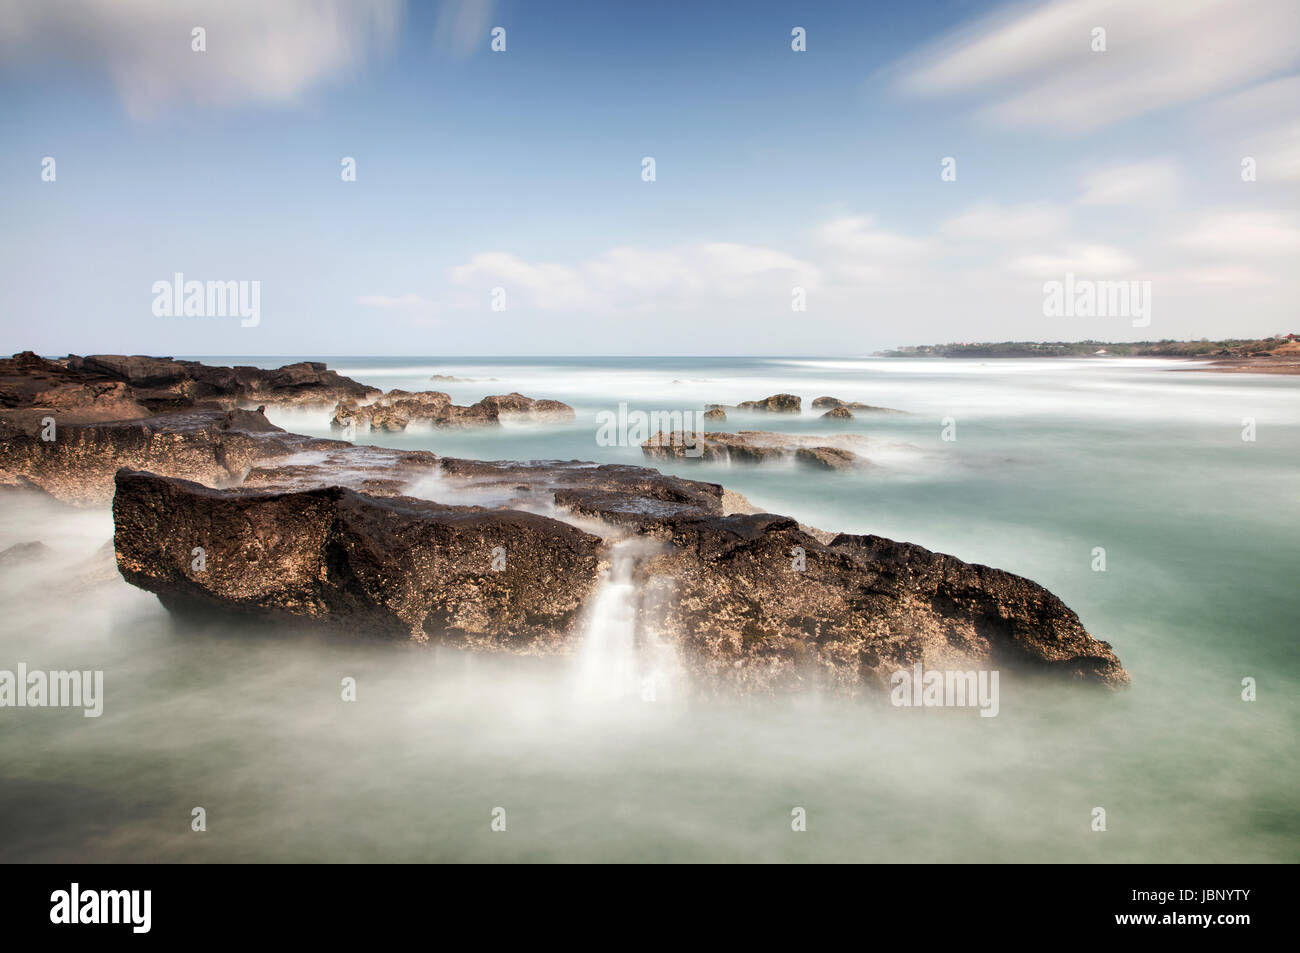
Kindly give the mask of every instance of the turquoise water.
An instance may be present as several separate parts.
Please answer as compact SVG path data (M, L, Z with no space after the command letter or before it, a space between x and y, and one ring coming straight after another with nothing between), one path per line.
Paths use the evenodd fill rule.
M1295 740L1300 718L1296 580L1300 557L1300 378L1185 371L1190 365L1138 360L1063 361L328 358L331 368L381 388L446 390L458 404L510 390L569 402L578 412L573 424L373 435L376 443L488 459L550 458L645 463L638 446L598 446L595 425L600 411L695 409L788 391L804 397L803 417L733 415L719 428L867 434L872 468L850 474L681 462L661 469L725 484L764 508L824 529L887 535L1030 576L1061 597L1096 637L1110 641L1134 680L1122 694L1079 691L1004 679L998 717L819 697L590 705L574 698L569 660L474 657L455 652L366 647L285 630L273 638L228 627L178 631L153 597L118 582L97 591L93 603L59 598L59 579L13 571L0 578L10 614L0 631L0 666L103 668L108 699L99 720L60 710L0 710L0 859L161 860L455 860L1294 861L1300 858ZM112 535L108 513L0 505L0 545L41 538L73 560ZM808 408L823 394L907 411L831 425ZM296 431L328 435L326 413L271 409L271 420ZM339 701L342 677L357 678L358 701ZM190 831L191 807L206 807L208 831ZM212 363L282 364L290 359L205 359ZM807 810L807 832L791 831L793 808ZM1242 701L1242 679L1256 679L1258 700ZM1106 572L1093 571L1093 548L1106 549ZM490 829L495 807L505 808L507 830ZM1107 830L1091 830L1095 807L1105 808ZM1255 419L1256 440L1242 441L1243 418ZM480 380L431 383L433 373ZM940 439L948 417L957 439Z

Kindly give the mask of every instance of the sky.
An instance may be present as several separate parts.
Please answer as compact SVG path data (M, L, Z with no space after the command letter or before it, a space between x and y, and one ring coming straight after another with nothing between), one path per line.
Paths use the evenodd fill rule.
M0 0L0 351L185 355L862 355L897 345L966 341L1252 337L1300 330L1300 5L1293 0L1051 0L1031 3L713 2L298 0ZM1048 314L1046 286L1071 282L1126 282L1150 295L1147 312ZM257 292L256 321L206 306L175 315L159 304L178 273L184 282L240 282Z

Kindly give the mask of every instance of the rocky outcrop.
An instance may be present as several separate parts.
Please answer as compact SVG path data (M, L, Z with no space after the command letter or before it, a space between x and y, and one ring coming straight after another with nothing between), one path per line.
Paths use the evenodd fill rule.
M454 405L447 393L431 391L413 393L401 390L392 390L370 404L360 404L354 400L341 401L335 408L331 424L336 429L345 430L351 428L397 431L405 430L411 422L424 422L441 429L495 426L502 420L515 418L542 421L573 420L575 415L571 407L561 402L552 400L536 400L517 393L489 396L469 406Z
M845 406L838 406L822 414L820 418L827 419L855 420L855 415Z
M237 409L164 414L137 420L57 425L48 430L37 422L0 418L0 485L35 487L61 501L78 505L104 504L112 498L114 472L123 466L146 469L220 486L238 482L254 463L344 444L292 434L270 424L262 412Z
M191 408L140 418L74 422L63 412L46 428L36 396L47 402L63 393L71 406L92 407L96 388L107 412L119 397L145 409L171 399L200 373L172 377L171 362L154 358L117 365L115 382L104 377L111 362L66 364L21 354L0 371L0 486L34 488L69 503L113 502L116 566L126 580L153 593L173 612L228 612L248 620L293 620L367 637L446 643L480 650L534 653L571 652L613 547L635 538L645 543L632 571L640 635L671 643L698 686L769 692L816 684L852 692L884 686L892 672L918 663L931 668L1005 668L1116 686L1128 680L1110 646L1089 636L1075 615L1047 590L1021 577L880 537L833 536L780 516L759 513L715 483L679 479L649 468L568 461L475 461L305 437L274 427L259 410ZM749 460L797 459L814 466L860 465L861 436L801 436L746 431L702 436L702 453ZM43 551L16 549L3 560L12 575ZM478 404L499 417L521 405L506 395ZM647 455L678 456L678 442L661 434ZM400 401L439 402L390 393L390 410ZM367 407L358 395L342 412Z
M1074 613L1047 590L1021 577L880 537L839 535L825 545L782 516L760 515L680 519L670 527L670 546L640 568L643 577L662 580L666 590L655 602L663 614L657 625L681 644L683 659L706 684L728 683L752 691L820 682L853 691L867 684L886 691L890 674L920 662L926 669L1000 668L1050 673L1072 680L1120 686L1129 681L1110 645L1090 637Z
M724 421L727 419L725 411L721 407L713 406L706 410L703 416L705 420L716 421Z
M212 489L190 482L125 469L117 474L114 512L117 564L126 581L152 592L172 611L186 614L216 610L267 620L303 620L343 628L354 635L426 641L430 638L481 649L541 653L563 648L601 569L601 539L564 522L520 511L444 505L405 497L376 498L337 486L286 493Z
M152 414L195 408L231 408L271 403L332 405L345 398L366 399L380 392L340 375L318 362L301 362L270 370L246 366L220 367L162 357L112 355L70 356L52 362L29 352L23 352L0 362L0 410L24 419L49 412L61 423L83 423L140 418Z
M845 409L849 411L857 411L894 414L903 412L890 408L875 406L859 402L851 402L828 396L823 396L814 399L811 406L815 409L825 409L832 410ZM831 413L821 415L828 418Z
M738 409L760 412L775 413L801 413L801 398L795 395L782 393L770 396L759 400L742 402L737 405Z
M749 464L773 463L793 460L823 469L843 469L869 463L857 452L866 448L867 438L860 435L803 435L743 430L736 432L659 432L641 444L644 455L650 458L696 460Z
M721 487L670 478L643 468L437 460L428 454L412 462L407 477L437 466L444 491L513 487L524 505L553 507L554 517L514 508L515 499L492 506L451 506L392 493L401 486L366 493L338 485L284 490L245 486L222 490L136 471L119 472L114 507L118 566L126 580L155 593L174 612L221 611L266 620L293 619L345 630L353 635L441 642L484 650L541 653L570 651L578 637L581 610L590 602L611 548L630 533L656 544L636 566L637 618L645 634L672 645L704 691L724 685L744 691L774 691L820 684L852 692L886 686L891 673L918 663L928 668L1003 668L1053 673L1072 679L1115 686L1128 680L1110 646L1089 636L1073 613L1043 588L1021 577L877 537L836 536L826 543L783 516L722 514ZM341 468L338 460L264 473L260 481L301 486ZM609 528L598 535L573 524L594 519ZM204 564L195 565L195 547L204 551Z

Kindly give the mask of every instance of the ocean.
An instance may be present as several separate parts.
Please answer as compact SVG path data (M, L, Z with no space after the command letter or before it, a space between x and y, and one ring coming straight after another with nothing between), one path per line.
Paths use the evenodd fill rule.
M0 710L0 861L874 861L875 862L1270 862L1300 860L1300 378L1207 372L1197 365L1142 359L201 357L206 363L273 366L309 358L381 389L443 390L461 405L501 392L562 400L576 408L573 422L364 435L358 441L480 459L576 459L649 464L636 445L606 446L596 439L601 412L697 409L792 392L804 398L802 416L733 414L715 429L865 434L871 466L851 473L683 460L653 463L669 473L721 483L762 508L834 532L875 533L1028 576L1060 597L1094 636L1112 643L1133 685L1115 693L1062 685L1020 685L1002 693L998 712L896 707L814 693L779 698L666 697L591 692L609 656L626 662L619 584L614 578L572 658L482 656L327 638L288 628L175 623L153 596L116 581L94 590L94 599L63 595L76 561L88 557L112 535L111 513L56 506L0 503L0 547L40 539L61 554L55 569L12 567L1 574L0 666L104 671L104 714L84 719L79 709ZM811 400L822 394L904 411L821 421ZM301 433L331 436L327 412L269 407L273 423ZM341 682L355 678L356 701L343 702Z

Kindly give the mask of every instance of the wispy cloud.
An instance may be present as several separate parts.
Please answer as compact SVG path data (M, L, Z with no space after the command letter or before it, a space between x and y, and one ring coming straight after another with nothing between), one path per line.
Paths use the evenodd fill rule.
M493 0L443 0L439 7L435 25L434 39L435 47L457 59L466 58L477 50L487 49L491 20L495 4Z
M1223 93L1292 67L1300 55L1300 6L1292 0L1192 0L1188 2L1132 2L1128 0L1054 0L1028 8L1017 7L956 31L895 67L901 91L920 97L975 96L978 115L1002 125L1049 128L1065 134L1083 133L1129 118ZM1106 51L1096 53L1091 46L1094 28L1105 29Z
M1166 203L1173 199L1180 191L1182 184L1182 174L1177 163L1170 159L1151 159L1138 162L1111 166L1088 173L1083 178L1083 191L1078 200L1080 205L1111 205L1140 206Z
M530 262L505 252L481 253L451 270L450 280L458 286L483 290L502 286L511 295L518 294L541 310L584 312L617 310L640 311L687 305L697 307L721 299L738 299L750 296L788 296L792 285L813 286L819 278L815 267L786 252L762 246L712 242L665 249L618 247L573 265L554 262Z
M106 73L133 118L151 118L177 105L226 106L249 104L278 105L297 103L311 88L357 69L371 51L392 41L401 17L402 0L224 0L220 4L195 0L43 0L0 0L0 52L9 62L24 61L41 66L60 61L98 68ZM198 26L206 32L206 51L192 49L192 30Z

